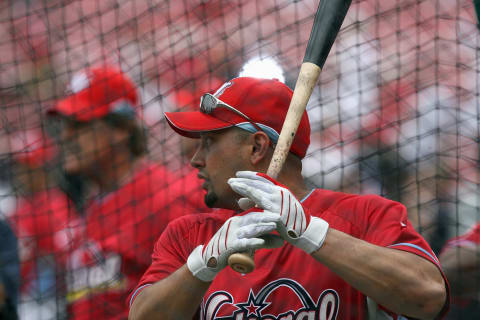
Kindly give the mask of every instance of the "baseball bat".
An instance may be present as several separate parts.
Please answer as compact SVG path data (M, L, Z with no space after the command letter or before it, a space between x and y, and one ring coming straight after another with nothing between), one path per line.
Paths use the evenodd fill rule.
M303 62L301 66L287 114L276 147L266 174L273 178L277 178L281 170L286 159L293 141L301 119L316 83L332 46L344 20L352 0L321 0L318 6ZM234 270L240 273L248 273L254 270L255 266L253 257L255 252L252 250L248 252L236 253L231 255L228 260L229 266Z

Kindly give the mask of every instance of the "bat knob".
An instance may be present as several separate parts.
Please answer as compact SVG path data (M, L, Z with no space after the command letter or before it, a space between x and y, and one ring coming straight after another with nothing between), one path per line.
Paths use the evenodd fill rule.
M247 253L236 253L231 255L228 259L228 263L231 268L236 272L244 274L252 272L255 268L255 264L253 258L253 256Z

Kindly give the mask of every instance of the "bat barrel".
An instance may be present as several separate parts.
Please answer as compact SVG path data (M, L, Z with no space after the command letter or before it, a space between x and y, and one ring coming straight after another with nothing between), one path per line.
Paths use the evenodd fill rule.
M315 16L313 25L303 62L310 62L318 66L322 69L343 22L352 1L350 0L321 0Z

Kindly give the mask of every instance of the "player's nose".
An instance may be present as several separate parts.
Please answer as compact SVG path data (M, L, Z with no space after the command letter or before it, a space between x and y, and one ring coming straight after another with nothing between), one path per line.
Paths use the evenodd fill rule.
M201 146L199 145L195 153L192 158L191 157L190 163L193 167L199 169L205 166L204 155Z
M60 138L63 143L65 143L71 140L74 136L74 130L71 126L65 125L64 125L61 130L60 133Z

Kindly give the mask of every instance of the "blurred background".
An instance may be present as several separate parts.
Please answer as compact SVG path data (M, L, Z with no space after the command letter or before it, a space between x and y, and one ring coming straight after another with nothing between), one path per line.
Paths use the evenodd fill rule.
M479 88L480 84L479 35L473 1L467 0L354 0L307 107L312 127L311 145L304 161L303 174L313 186L360 194L375 193L401 202L407 207L411 222L438 254L448 239L465 233L480 220L479 124L480 114ZM241 75L277 78L293 88L303 57L319 0L180 0L9 0L0 2L0 213L5 220L14 216L23 195L15 165L18 154L30 145L32 131L55 144L57 138L55 126L46 121L45 111L66 94L69 80L85 67L106 64L117 66L133 80L138 87L142 109L142 118L148 129L149 147L148 158L178 172L186 169L188 146L164 123L163 112L198 107L200 95L216 88L227 79ZM21 319L55 319L65 317L62 298L55 297L55 276L37 265L35 289L21 289L19 312ZM43 158L50 166L48 172L61 172L61 163L53 156ZM29 243L17 233L21 255ZM82 192L69 184L68 190L75 196ZM55 179L43 188L62 183L63 179Z

